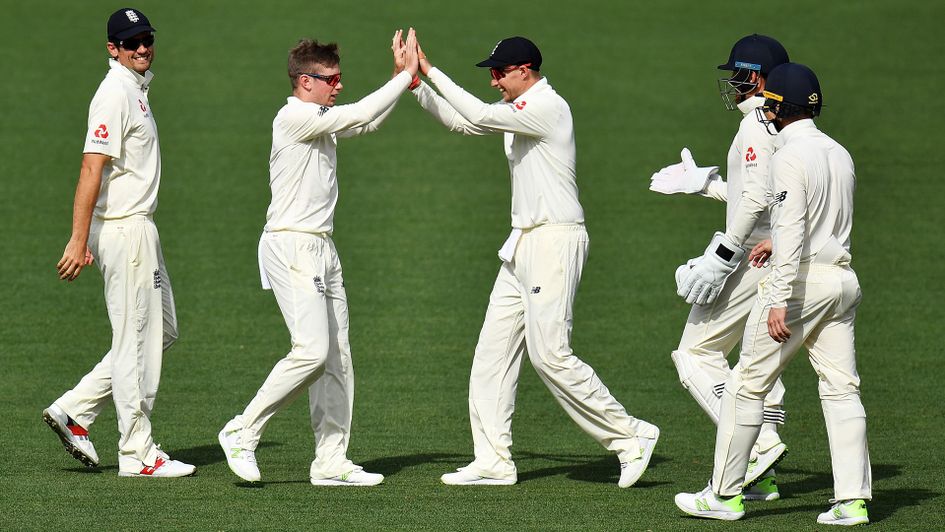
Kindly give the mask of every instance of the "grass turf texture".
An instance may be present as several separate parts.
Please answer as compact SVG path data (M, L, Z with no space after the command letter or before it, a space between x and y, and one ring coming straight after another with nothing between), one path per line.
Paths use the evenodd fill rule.
M850 149L859 169L853 257L865 294L857 324L857 343L874 474L870 520L888 529L934 529L943 527L940 341L942 286L941 129L942 41L934 38L945 9L936 2L803 2L786 7L672 1L648 6L619 2L472 3L364 2L327 6L304 2L137 2L159 30L151 101L161 132L164 172L157 220L177 300L182 339L167 355L154 417L155 437L173 456L198 465L196 478L167 481L117 478L115 412L108 406L91 431L104 466L88 472L64 453L39 412L97 362L109 340L100 275L92 268L70 286L56 281L53 268L69 235L72 202L89 100L105 71L104 21L117 4L97 2L3 3L3 128L0 132L2 161L3 279L0 468L2 528L119 528L258 529L262 528L397 529L812 529L832 492L828 449L813 374L802 354L786 372L788 423L782 430L792 454L778 471L783 501L749 504L745 521L732 525L684 519L671 500L676 491L701 489L710 474L715 429L680 385L669 357L689 309L673 292L672 269L701 251L712 231L723 225L724 206L701 198L659 196L646 190L650 172L675 160L682 145L690 145L699 163L722 163L739 116L724 111L715 92L716 69L737 37L756 31L777 36L795 58L819 73L827 105L818 125ZM378 134L340 143L340 199L335 233L349 291L357 393L350 457L388 479L373 489L316 489L307 483L313 443L304 398L274 417L257 452L265 482L253 488L236 482L215 442L220 426L243 407L289 344L274 298L258 287L255 248L269 198L267 170L271 118L288 95L284 53L302 35L341 42L345 88L339 101L353 102L388 78L391 31L414 24L432 61L483 100L494 100L487 73L473 67L502 36L529 35L544 51L543 72L573 107L579 156L578 180L593 246L577 301L573 346L632 413L660 425L663 434L650 468L636 488L617 489L618 462L569 421L530 369L523 370L513 431L520 484L503 489L445 488L437 477L472 459L465 399L469 365L508 223L509 185L499 137L467 138L447 133L406 96Z

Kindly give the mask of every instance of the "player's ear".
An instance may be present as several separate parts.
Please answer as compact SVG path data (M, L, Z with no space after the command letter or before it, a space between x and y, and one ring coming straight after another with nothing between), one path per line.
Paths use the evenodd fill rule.
M106 43L106 48L108 52L112 58L117 58L119 53L118 46L117 48L116 44L109 41L109 42Z

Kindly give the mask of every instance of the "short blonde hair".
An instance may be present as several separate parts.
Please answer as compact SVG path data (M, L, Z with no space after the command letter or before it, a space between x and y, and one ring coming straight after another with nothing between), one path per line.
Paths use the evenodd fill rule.
M327 67L334 67L340 63L337 43L322 44L316 40L302 39L289 51L288 62L288 74L293 89L297 87L298 77L303 74L311 72L317 63Z

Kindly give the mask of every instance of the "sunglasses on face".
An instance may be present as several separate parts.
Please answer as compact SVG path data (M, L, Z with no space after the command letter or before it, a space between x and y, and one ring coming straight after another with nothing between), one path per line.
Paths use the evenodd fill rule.
M493 79L497 81L501 80L503 78L508 74L522 67L530 67L532 63L526 63L524 64L510 67L506 67L505 69L494 68L490 68L490 72Z
M126 50L133 51L138 49L143 44L147 49L154 45L155 39L153 35L149 35L141 38L130 38L119 41L119 46Z
M327 84L332 87L335 87L341 80L341 73L329 75L323 75L312 73L305 73L299 74L324 81Z

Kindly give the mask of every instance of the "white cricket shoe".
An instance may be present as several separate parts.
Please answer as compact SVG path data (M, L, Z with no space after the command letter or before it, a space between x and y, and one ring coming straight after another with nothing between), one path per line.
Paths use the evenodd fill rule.
M73 420L59 407L54 403L43 411L43 420L57 435L68 453L88 467L96 467L99 463L99 458L89 437L87 430L79 425Z
M374 486L382 483L385 478L382 474L365 472L362 466L355 466L354 469L341 475L327 478L310 478L311 484L317 486Z
M826 512L820 514L816 521L821 524L849 526L869 523L868 515L865 501L862 499L842 501L836 503Z
M696 493L678 493L675 497L675 503L679 509L688 514L696 517L730 521L737 520L744 516L744 509L743 496L739 495L726 499L720 499L714 494L710 483L703 491Z
M757 458L750 460L749 462L743 487L748 488L759 482L761 478L787 456L788 452L788 447L782 442L780 442L766 451L758 454Z
M659 437L659 431L655 426L655 436L651 438L638 437L642 452L641 457L628 462L620 462L621 472L618 484L619 488L626 488L635 484L643 474L647 468L653 453L656 444Z
M441 480L445 485L513 485L517 482L517 478L500 479L498 478L483 477L467 471L466 468L458 468L456 472L445 474L441 476Z
M779 499L780 495L776 479L775 471L771 468L759 481L749 488L743 489L743 495L745 500L773 501Z
M231 426L229 422L218 434L218 441L226 457L228 466L237 476L246 481L251 482L256 482L261 480L261 476L253 450L244 449L241 444L241 440L240 435L242 428Z
M173 459L168 459L158 456L153 466L144 466L139 470L120 470L118 474L121 477L138 477L161 478L171 478L191 476L196 472L196 467Z

